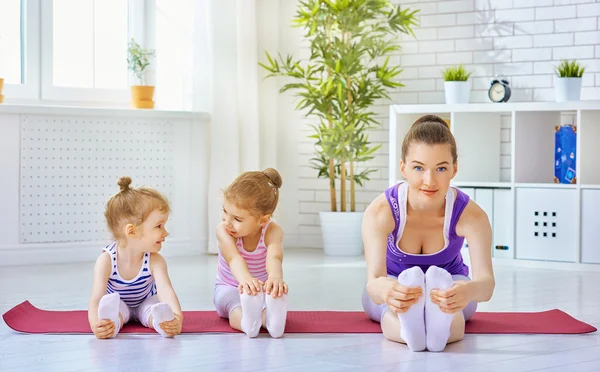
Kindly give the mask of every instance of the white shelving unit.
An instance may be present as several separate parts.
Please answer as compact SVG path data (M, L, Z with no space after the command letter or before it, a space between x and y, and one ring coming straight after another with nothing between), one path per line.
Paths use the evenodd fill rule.
M577 263L600 263L600 100L558 103L552 102L463 104L455 105L438 104L430 105L390 105L389 134L389 185L403 180L399 168L402 140L415 120L423 115L434 114L450 121L451 130L457 141L459 170L452 184L464 191L487 212L493 229L492 256L500 258ZM574 123L577 127L576 184L554 184L554 170L555 126Z

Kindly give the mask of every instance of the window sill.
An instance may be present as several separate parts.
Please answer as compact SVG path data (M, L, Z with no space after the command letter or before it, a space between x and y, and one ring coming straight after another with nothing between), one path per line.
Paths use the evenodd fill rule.
M113 116L139 118L143 117L152 118L183 119L196 119L207 120L210 114L203 112L184 111L153 109L138 109L127 107L112 107L90 106L67 105L51 104L39 104L29 103L25 104L9 103L4 103L0 105L0 115L7 114L27 114L50 115L66 115L89 116Z

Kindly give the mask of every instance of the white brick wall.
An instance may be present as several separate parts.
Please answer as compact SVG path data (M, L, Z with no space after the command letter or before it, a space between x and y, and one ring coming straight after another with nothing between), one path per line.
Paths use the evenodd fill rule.
M441 70L450 65L462 63L473 72L471 102L488 102L487 90L494 75L502 74L510 81L513 93L510 101L554 101L554 81L553 68L563 58L576 58L588 68L583 80L582 99L600 99L600 0L463 0L441 1L391 0L396 4L420 10L420 26L415 29L416 39L411 36L401 35L403 48L397 59L404 70L398 79L407 86L392 94L393 102L401 104L428 103L443 103L444 97ZM285 232L296 236L291 245L304 246L320 246L318 211L329 209L329 194L326 180L316 178L316 172L308 166L312 154L312 144L304 138L308 131L301 130L298 159L299 177L295 182L299 206L299 225ZM357 194L357 209L362 210L387 187L388 162L387 126L388 104L382 104L374 109L379 113L382 127L371 135L372 140L383 145L372 163L377 169L372 178ZM506 116L502 122L501 139L501 180L510 180L510 119ZM289 18L279 21L281 34L300 36L289 28ZM292 11L285 14L293 17Z

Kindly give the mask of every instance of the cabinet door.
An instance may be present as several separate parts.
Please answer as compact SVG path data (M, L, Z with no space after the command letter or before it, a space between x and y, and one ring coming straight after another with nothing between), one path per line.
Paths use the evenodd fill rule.
M493 225L492 223L493 237L493 257L511 258L513 257L514 247L513 241L514 219L514 206L512 192L511 190L503 189L495 189L494 194Z
M577 216L577 190L569 189L537 188L517 188L516 193L516 258L525 259L574 262L576 258L576 240L574 236L578 233Z
M582 190L582 205L581 228L582 262L587 263L600 263L600 190Z

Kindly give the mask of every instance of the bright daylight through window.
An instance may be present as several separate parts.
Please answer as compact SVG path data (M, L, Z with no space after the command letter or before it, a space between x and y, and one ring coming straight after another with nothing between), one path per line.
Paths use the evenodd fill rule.
M117 89L127 89L128 84L127 59L128 25L128 2L123 0L53 0L53 56L52 80L54 86L82 88Z
M23 57L22 53L23 49L23 37L24 33L22 29L23 18L22 15L22 0L0 0L0 76L4 78L6 84L19 84L23 83Z

